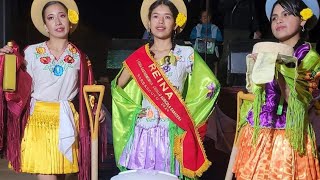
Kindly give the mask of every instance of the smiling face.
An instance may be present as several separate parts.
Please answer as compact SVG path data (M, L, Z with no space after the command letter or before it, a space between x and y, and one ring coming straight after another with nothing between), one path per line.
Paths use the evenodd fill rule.
M271 27L273 35L281 42L292 46L293 45L300 39L300 34L301 28L305 23L305 21L302 21L300 17L294 15L288 11L284 9L281 5L277 4L276 4L271 15Z
M49 37L52 38L57 38L64 39L68 37L69 32L69 28L70 24L68 19L67 10L65 7L58 3L50 5L44 10L44 14L43 16L45 25L44 25L46 30L49 34Z
M162 39L166 39L171 38L175 25L175 20L172 13L169 8L168 6L162 4L158 6L151 12L151 13L149 25L150 25L150 29L154 37L155 38Z

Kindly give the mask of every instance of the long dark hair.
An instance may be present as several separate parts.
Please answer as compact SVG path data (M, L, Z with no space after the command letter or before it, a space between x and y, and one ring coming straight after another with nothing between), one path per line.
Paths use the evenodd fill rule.
M177 17L179 12L175 5L169 0L158 0L154 2L149 8L148 18L150 22L151 16L151 14L154 9L161 5L165 5L169 7L170 10L173 15L174 21ZM171 50L174 50L176 43L175 44L176 34L176 30L173 30L172 34L173 34L171 38L172 42L172 46ZM149 39L150 47L153 45L153 41L150 37ZM151 29L149 33L153 33L151 31Z
M66 11L67 13L68 9L65 4L64 4L59 1L51 1L47 3L46 3L42 10L42 17L44 24L45 22L45 10L50 6L56 4L60 4Z

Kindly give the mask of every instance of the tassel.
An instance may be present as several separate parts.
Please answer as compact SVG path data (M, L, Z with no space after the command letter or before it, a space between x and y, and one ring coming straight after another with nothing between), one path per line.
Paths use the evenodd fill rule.
M7 111L7 133L6 142L10 142L11 143L7 143L6 154L7 159L12 167L16 172L20 172L21 170L21 141L23 137L25 126L26 126L30 111L30 106L27 105L26 107L21 114L21 116L17 116L12 113L9 111ZM26 104L30 104L30 97ZM23 117L21 119L21 121L19 117Z
M20 132L21 132L20 126L20 122L18 117L15 117L12 113L8 113L7 130L7 142L11 142L9 143L7 143L7 149L6 153L7 159L10 163L13 169L18 172L20 171L20 156L21 142L20 138L21 136Z
M106 120L102 123L100 123L99 128L99 148L100 162L104 162L106 160L107 156L107 120Z
M261 85L254 85L253 89L253 93L255 96L255 98L253 104L253 110L254 118L253 116L254 122L254 127L253 136L253 144L255 144L257 140L259 134L260 128L260 113L262 105L263 102L264 104L265 98L264 87Z
M5 131L4 127L5 125L4 112L4 107L3 92L1 86L0 88L0 100L1 98L0 103L0 152L4 147L4 132L5 134L4 129Z
M5 104L4 106L5 101L4 97L2 84L3 82L3 75L4 57L2 54L0 57L0 78L1 76L0 81L0 152L4 147L4 140L5 128L6 118L4 118Z
M288 138L294 150L298 151L299 154L304 154L306 149L305 144L305 137L304 135L306 130L307 120L306 114L307 110L305 105L299 100L298 95L294 88L295 87L290 86L290 94L288 102L288 107L286 119L286 135Z
M6 92L1 96L2 100L1 104L3 105L2 111L3 119L6 120L4 124L4 128L6 132L6 139L4 140L5 146L4 144L7 161L10 161L11 165L15 171L20 171L20 165L21 141L29 113L29 109L32 80L29 74L25 71L25 67L23 63L24 59L19 52L19 47L15 44L13 44L13 48L14 54L16 58L16 67L17 69L16 74L16 78L17 86L14 92ZM3 68L3 66L0 67ZM20 122L23 121L23 123Z
M307 128L311 143L312 147L312 153L315 158L318 159L319 155L317 150L316 147L317 147L316 143L316 139L314 130L311 124L310 125L309 123Z
M91 158L90 153L91 155L90 137L89 133L84 134L86 135L80 135L80 139L79 154L79 164L81 164L79 171L78 178L80 180L90 180L91 178L91 172L90 174L91 166Z

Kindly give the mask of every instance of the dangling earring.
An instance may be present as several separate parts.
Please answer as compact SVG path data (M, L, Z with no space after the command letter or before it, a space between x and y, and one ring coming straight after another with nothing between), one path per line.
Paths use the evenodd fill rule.
M173 32L173 36L175 37L177 33L177 32L176 28Z
M176 44L176 40L177 30L175 30L173 31L172 42L172 50L174 50Z
M152 41L152 34L150 28L148 31L148 40L150 44Z
M304 32L305 30L304 24L302 27L302 30L300 31Z

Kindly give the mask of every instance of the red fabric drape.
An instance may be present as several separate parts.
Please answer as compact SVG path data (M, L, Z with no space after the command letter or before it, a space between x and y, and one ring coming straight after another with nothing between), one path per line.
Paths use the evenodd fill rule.
M24 128L26 124L29 112L29 106L31 90L32 80L29 74L25 70L24 59L19 52L19 48L14 42L13 47L13 52L17 58L17 77L16 82L17 84L15 92L3 92L2 86L3 76L3 70L5 59L4 55L0 56L0 88L0 99L1 97L0 106L0 130L2 127L2 131L0 131L0 147L4 148L6 157L11 163L14 170L19 171L20 169L20 144L23 134ZM4 132L7 134L4 136Z

